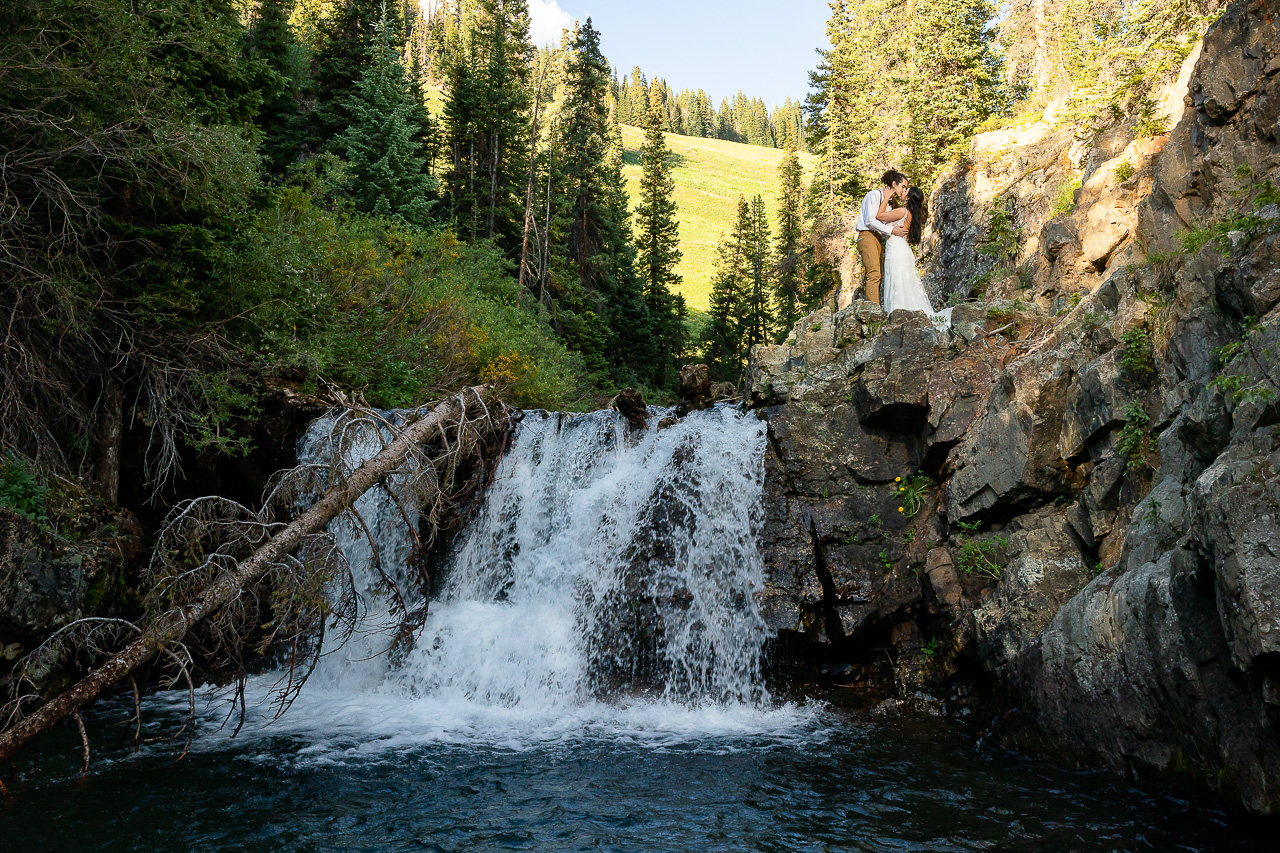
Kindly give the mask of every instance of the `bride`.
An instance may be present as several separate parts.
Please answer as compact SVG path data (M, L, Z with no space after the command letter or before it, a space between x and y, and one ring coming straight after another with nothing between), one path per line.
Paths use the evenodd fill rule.
M916 268L915 258L911 245L919 245L923 226L928 216L922 191L917 187L912 187L907 191L905 207L893 209L889 208L889 196L885 194L876 218L886 223L902 221L908 232L906 238L894 235L889 236L885 243L883 274L883 309L887 314L899 309L926 312L937 326L950 325L951 307L935 312L924 289Z

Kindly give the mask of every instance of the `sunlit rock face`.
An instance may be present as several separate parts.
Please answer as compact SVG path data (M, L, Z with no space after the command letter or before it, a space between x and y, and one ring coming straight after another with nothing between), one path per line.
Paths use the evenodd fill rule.
M959 292L993 266L978 253L999 173L1020 217L1019 276L992 280L985 299L957 306L951 329L937 329L922 315L884 313L865 301L805 317L783 345L756 348L748 373L749 393L768 421L762 550L766 566L763 616L791 650L817 661L845 661L849 680L904 698L922 687L951 699L974 684L991 686L1005 739L1089 750L1129 772L1190 774L1255 812L1280 811L1280 227L1280 209L1252 199L1265 179L1280 184L1280 31L1261 3L1240 0L1211 29L1181 77L1185 111L1167 136L1141 141L1122 128L1073 153L1084 167L1073 210L1053 216L1050 205L1067 144L1047 128L986 146L987 159L941 183L927 256L934 299ZM1170 257L1180 230L1213 227L1228 215L1247 215L1197 252Z

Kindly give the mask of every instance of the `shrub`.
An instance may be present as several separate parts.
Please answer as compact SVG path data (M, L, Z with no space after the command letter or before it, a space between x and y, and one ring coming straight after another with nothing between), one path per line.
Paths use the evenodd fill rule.
M1136 402L1132 402L1125 408L1124 415L1126 422L1119 434L1117 445L1118 452L1127 460L1127 467L1132 470L1148 466L1146 458L1153 448L1154 440L1147 428L1151 421L1143 408Z
M1131 163L1127 161L1117 166L1114 171L1115 178L1118 182L1123 183L1135 175L1137 171L1135 166Z
M1152 344L1149 334L1142 327L1133 327L1124 333L1122 337L1122 350L1119 361L1121 368L1131 376L1137 379L1144 379L1153 375L1155 371L1154 356Z
M29 463L10 451L0 462L0 505L33 520L43 519L47 511L47 489L34 474Z

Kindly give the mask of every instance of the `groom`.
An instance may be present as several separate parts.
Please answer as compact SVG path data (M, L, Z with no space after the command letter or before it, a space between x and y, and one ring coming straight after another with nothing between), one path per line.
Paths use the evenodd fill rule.
M863 264L865 299L879 304L881 296L882 262L884 249L883 242L889 235L906 236L907 230L900 225L892 226L877 219L877 214L885 195L900 202L905 201L909 183L907 176L896 170L891 169L882 176L883 189L873 189L864 196L855 225L857 236L857 249Z

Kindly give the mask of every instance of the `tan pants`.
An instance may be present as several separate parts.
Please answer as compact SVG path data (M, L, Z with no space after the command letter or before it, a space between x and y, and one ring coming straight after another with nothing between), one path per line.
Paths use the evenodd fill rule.
M863 265L865 297L868 300L879 304L882 275L883 243L874 232L868 230L858 232L857 243L857 249Z

